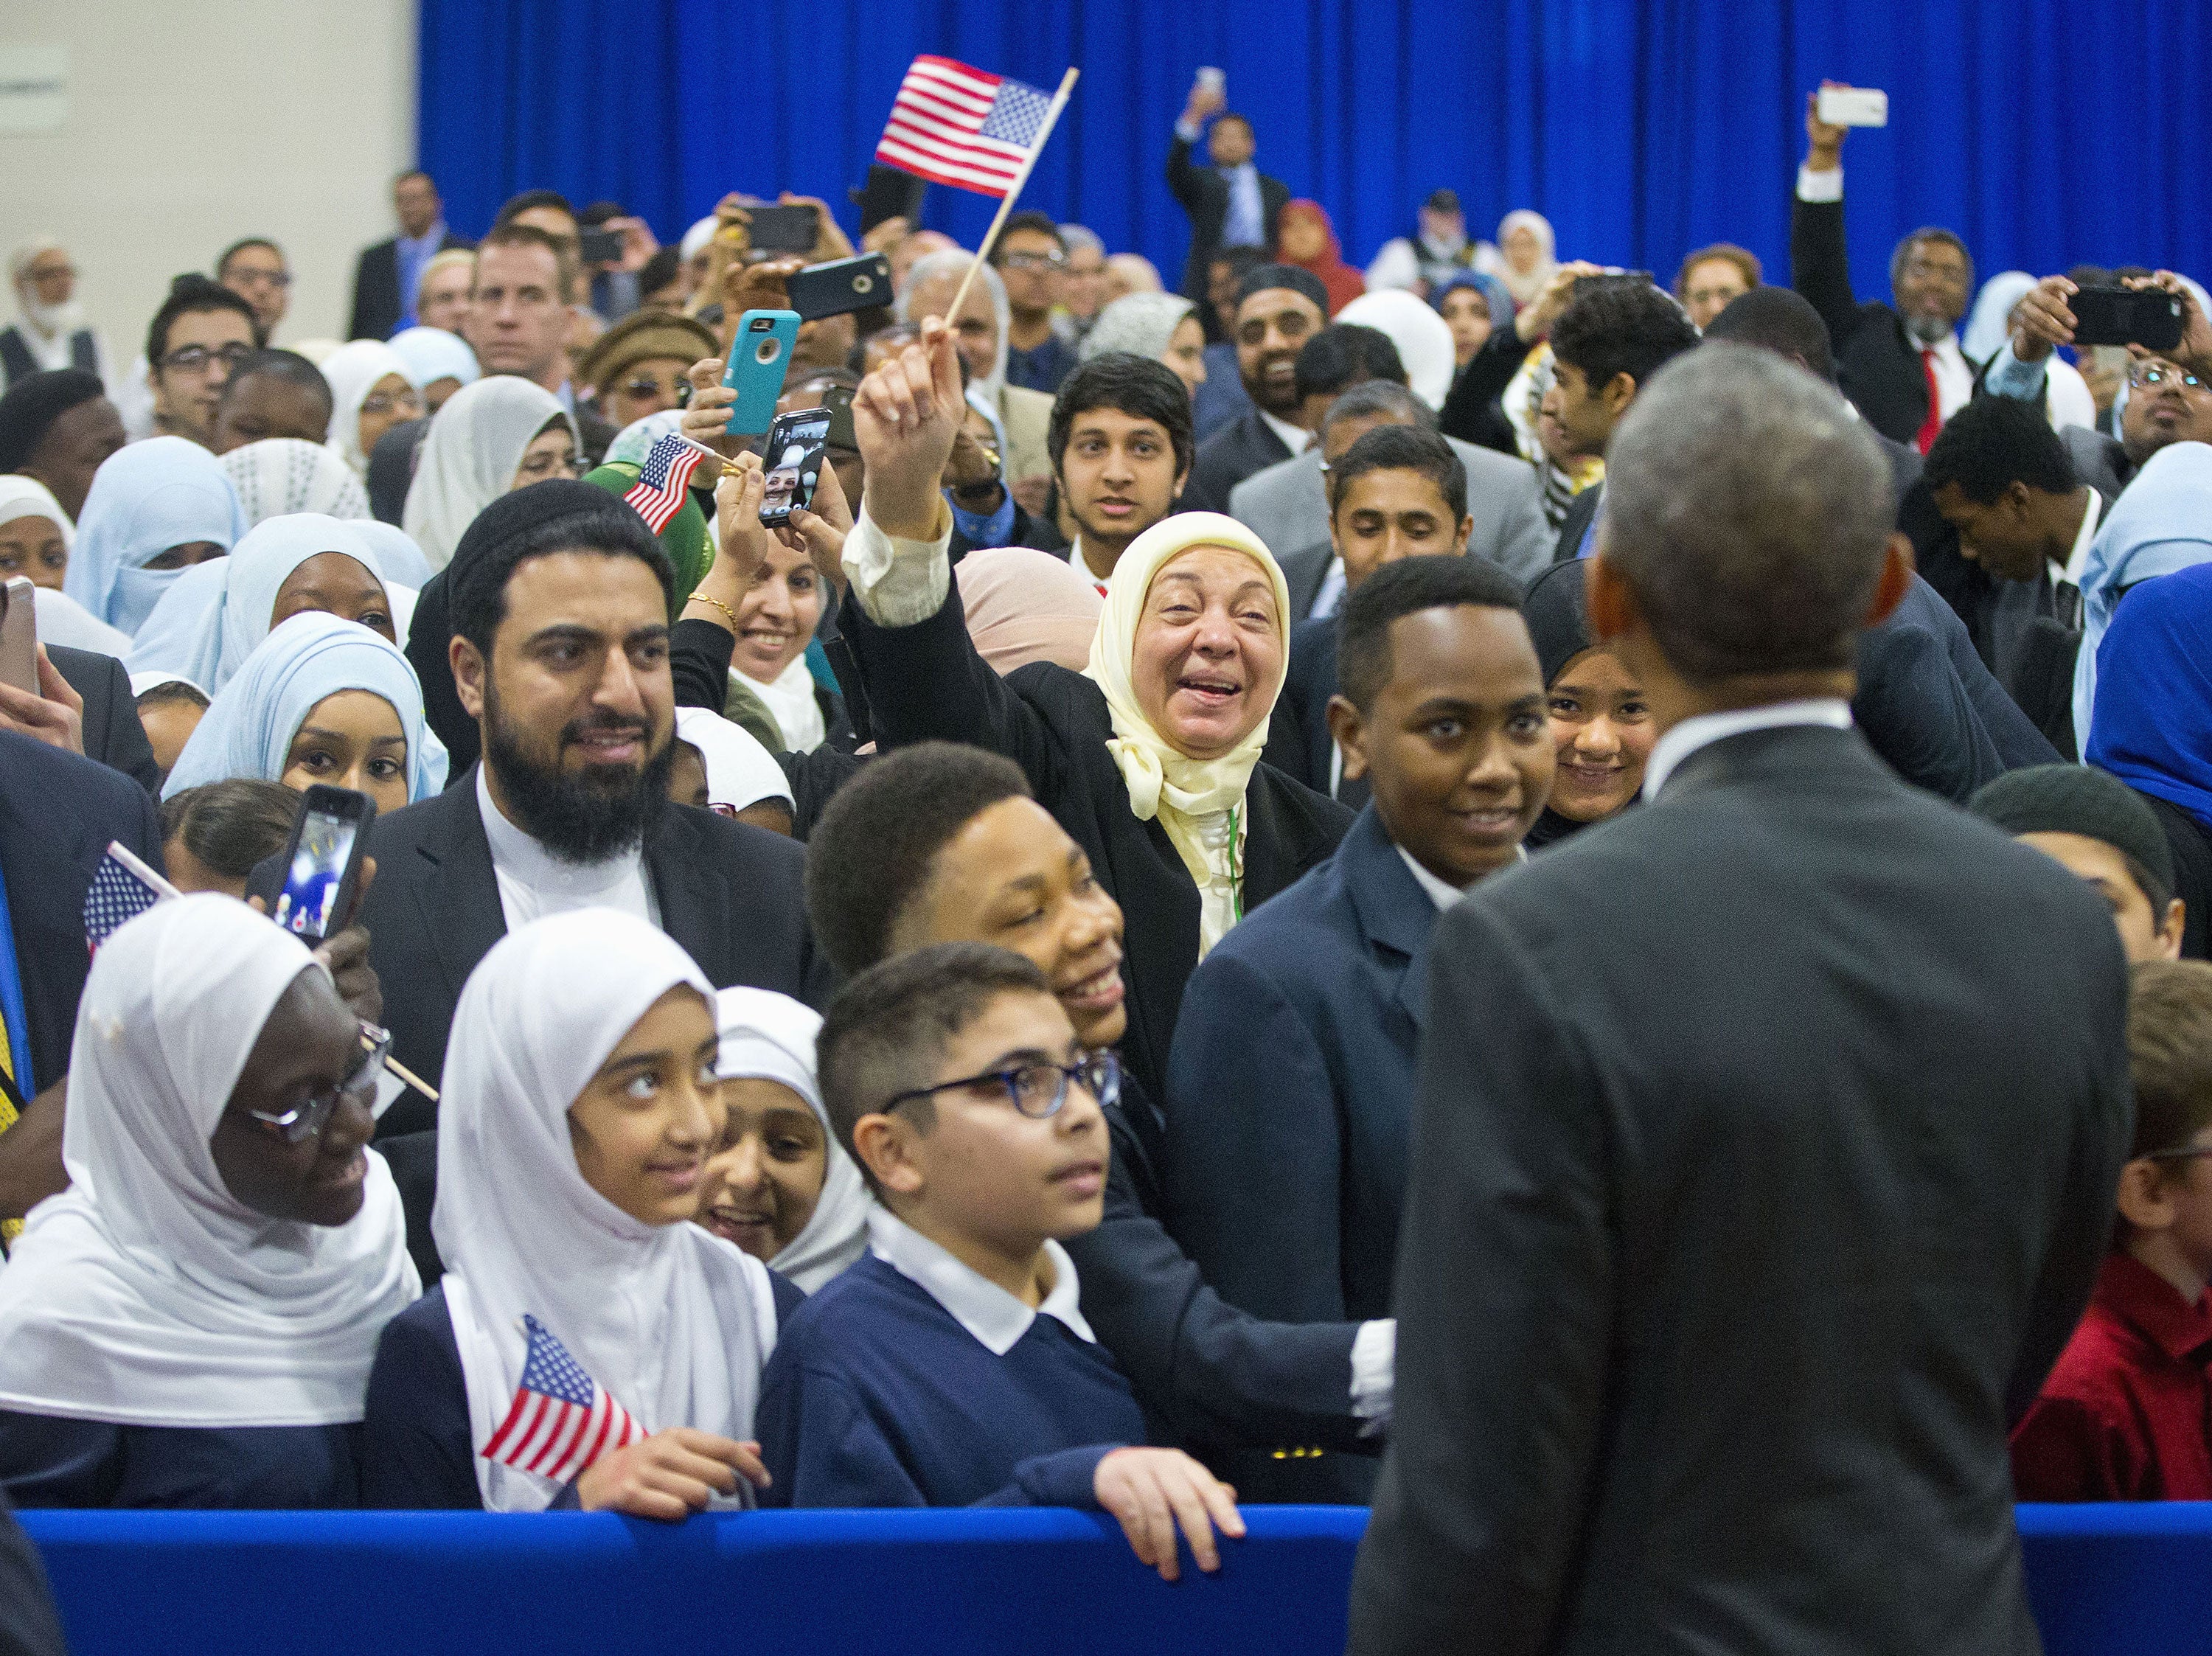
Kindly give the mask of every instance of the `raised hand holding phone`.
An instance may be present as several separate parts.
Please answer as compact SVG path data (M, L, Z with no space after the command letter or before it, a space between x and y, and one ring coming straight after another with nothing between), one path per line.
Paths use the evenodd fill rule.
M854 402L854 431L867 472L862 510L884 534L897 538L933 541L947 511L938 489L966 409L954 337L940 318L932 317L923 323L921 338L865 378Z

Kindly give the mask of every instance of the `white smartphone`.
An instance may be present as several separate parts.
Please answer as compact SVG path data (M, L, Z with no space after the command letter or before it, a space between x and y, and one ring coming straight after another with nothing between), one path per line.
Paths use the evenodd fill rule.
M36 588L28 579L18 575L8 580L0 591L0 681L36 696L40 692L37 664Z
M1197 73L1197 82L1217 94L1225 92L1225 73L1221 68L1207 66L1200 68Z
M1824 124L1852 127L1880 128L1887 126L1887 102L1885 90L1854 88L1823 88L1818 94L1816 112L1818 118Z

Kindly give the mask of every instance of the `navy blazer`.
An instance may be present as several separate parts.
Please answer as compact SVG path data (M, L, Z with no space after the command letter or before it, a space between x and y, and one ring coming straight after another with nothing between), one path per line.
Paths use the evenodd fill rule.
M1329 795L1335 743L1327 720L1327 706L1339 688L1337 664L1340 628L1337 616L1299 620L1292 628L1284 688L1277 705L1263 756L1267 762L1318 792ZM1332 797L1356 810L1366 804L1371 790L1364 777L1340 779Z

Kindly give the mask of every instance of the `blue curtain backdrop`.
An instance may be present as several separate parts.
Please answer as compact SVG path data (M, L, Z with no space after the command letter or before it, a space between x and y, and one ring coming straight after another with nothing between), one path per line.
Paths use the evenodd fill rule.
M1162 173L1172 124L1199 64L1224 68L1231 106L1254 118L1262 167L1331 209L1350 259L1363 264L1434 187L1457 188L1479 235L1510 209L1533 205L1555 223L1561 254L1670 274L1686 250L1719 239L1745 243L1785 281L1788 200L1803 148L1803 97L1824 76L1888 90L1891 125L1851 135L1845 149L1851 255L1861 294L1885 294L1888 248L1905 228L1935 222L1965 235L1984 274L2014 266L2042 274L2081 261L2168 265L2211 278L2212 7L2194 0L1857 0L1850 5L1792 0L422 0L420 151L459 231L480 234L506 196L531 186L623 201L669 240L728 190L822 195L854 227L845 191L861 181L900 76L918 52L942 52L1049 89L1070 63L1084 77L1022 203L1091 225L1111 248L1145 252L1174 284L1188 237ZM925 220L972 246L988 224L988 199L933 186Z

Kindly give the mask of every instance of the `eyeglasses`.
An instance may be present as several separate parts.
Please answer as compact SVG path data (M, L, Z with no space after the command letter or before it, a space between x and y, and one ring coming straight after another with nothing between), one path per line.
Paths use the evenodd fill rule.
M2141 1159L2160 1162L2179 1162L2212 1157L2212 1147L2183 1147L2149 1153Z
M267 286L280 290L288 288L294 280L289 271L249 269L234 269L228 279L246 284Z
M981 1086L994 1082L1003 1087L1012 1107L1023 1116L1042 1120L1058 1113L1064 1106L1071 1083L1080 1084L1101 1106L1110 1106L1119 1099L1121 1073L1117 1056L1109 1051L1092 1053L1072 1066L1037 1064L976 1075L899 1094L882 1106L885 1112L945 1090Z
M1003 267L1023 270L1054 270L1066 269L1068 262L1066 254L1056 251L1048 252L1018 252L1006 255L1002 261Z
M295 1145L320 1133L342 1098L371 1101L393 1040L392 1032L365 1022L360 1025L362 1054L355 1069L337 1083L316 1090L301 1104L278 1114L252 1109L248 1114Z
M678 407L687 406L691 390L689 380L678 376L672 381L659 380L647 375L640 375L617 388L623 394L634 399L662 397L672 397Z
M2131 388L2140 390L2161 385L2171 377L2177 377L2183 387L2191 390L2203 389L2204 382L2198 375L2182 369L2159 363L2140 364L2130 371L2129 382Z
M212 350L199 345L187 346L169 353L161 359L160 365L164 370L197 375L205 373L214 362L220 361L228 370L234 370L253 353L254 347L245 343L232 343Z
M26 279L34 282L64 278L74 279L80 272L72 264L58 266L33 266L24 272Z
M378 416L397 412L410 416L420 416L423 410L423 403L419 394L411 391L392 395L374 392L363 400L360 410L363 415Z
M542 480L557 476L575 476L580 475L580 466L573 453L534 454L525 458L518 467L518 472L534 480Z

